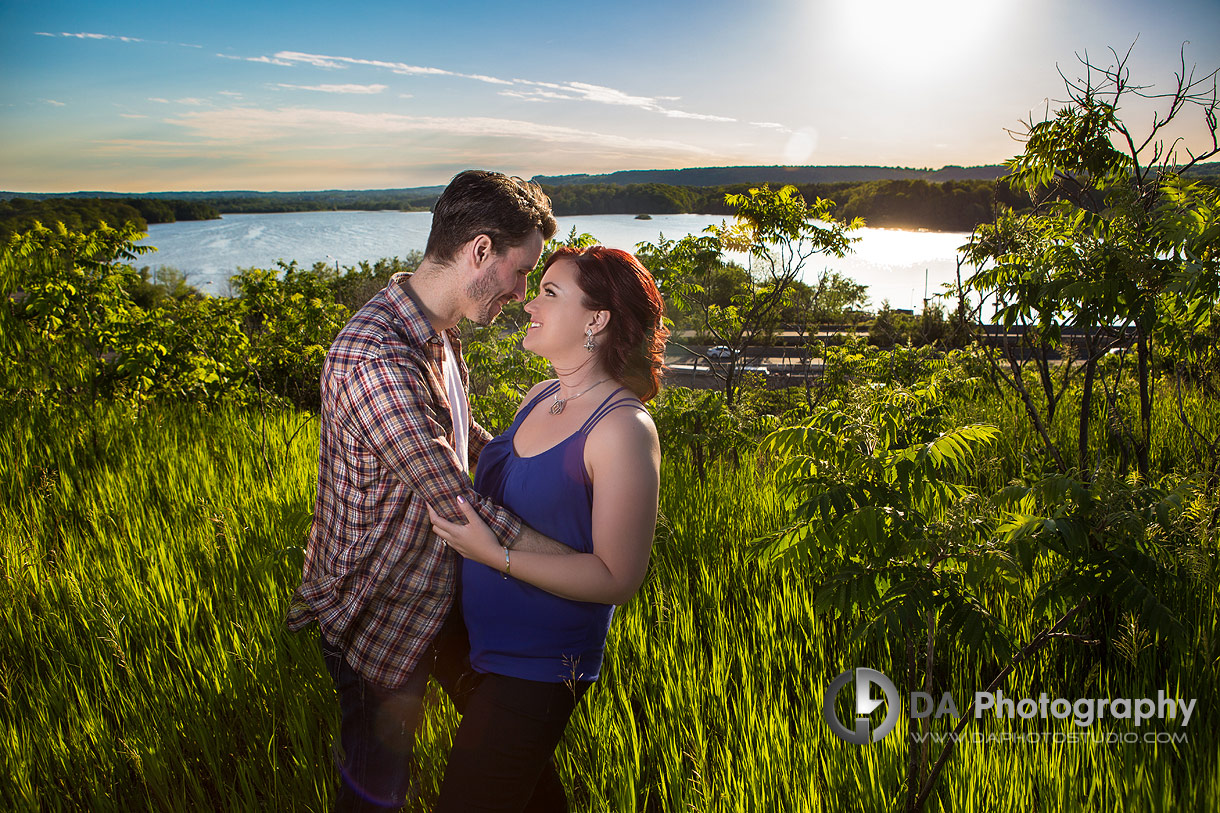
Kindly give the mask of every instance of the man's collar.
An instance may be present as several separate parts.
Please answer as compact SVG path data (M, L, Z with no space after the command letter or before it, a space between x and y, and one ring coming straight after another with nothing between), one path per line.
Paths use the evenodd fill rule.
M410 272L401 272L392 276L387 287L387 299L398 314L409 338L415 343L421 346L429 342L442 343L441 336L424 313L421 307L405 284L406 278L410 277ZM452 336L457 336L458 332L456 327L446 331Z

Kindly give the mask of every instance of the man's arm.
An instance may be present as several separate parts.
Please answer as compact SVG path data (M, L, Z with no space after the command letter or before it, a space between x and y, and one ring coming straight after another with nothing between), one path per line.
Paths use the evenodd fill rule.
M409 485L420 500L435 507L445 516L461 517L456 500L460 496L469 502L489 526L499 541L512 547L522 543L529 545L528 550L554 553L571 552L570 548L527 527L514 514L474 491L469 476L463 471L439 421L430 388L421 371L412 365L381 358L366 361L351 372L345 390L350 429L367 442L382 464Z
M522 524L521 531L509 547L512 551L517 551L548 554L572 554L577 553L574 549L549 537L544 536L529 526Z

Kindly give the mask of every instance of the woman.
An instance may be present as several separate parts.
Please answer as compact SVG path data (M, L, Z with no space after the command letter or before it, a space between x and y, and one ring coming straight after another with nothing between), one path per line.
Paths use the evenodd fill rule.
M642 404L657 394L667 331L662 325L663 304L650 273L628 252L597 246L582 250L561 247L547 261L538 296L524 307L531 319L522 346L550 361L558 378L537 384L526 396L511 427L483 448L477 469L475 489L513 511L536 530L573 548L573 555L557 556L504 549L470 506L462 503L466 524L452 523L431 512L436 533L462 556L460 602L470 638L472 667L482 676L466 703L436 810L567 810L566 796L554 768L552 754L579 699L598 676L612 607L631 599L644 578L654 533L658 500L660 452L655 426Z

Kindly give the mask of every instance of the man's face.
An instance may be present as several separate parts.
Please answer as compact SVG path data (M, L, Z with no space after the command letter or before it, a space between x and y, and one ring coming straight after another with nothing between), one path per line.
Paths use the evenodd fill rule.
M540 256L543 245L542 233L536 230L520 245L510 248L502 254L494 253L481 271L467 283L464 292L467 300L463 315L478 325L489 325L508 302L523 300L526 288L527 277L534 269Z

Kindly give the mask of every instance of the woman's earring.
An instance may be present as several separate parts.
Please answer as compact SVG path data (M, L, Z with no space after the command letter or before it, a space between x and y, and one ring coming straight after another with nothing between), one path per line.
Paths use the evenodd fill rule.
M584 344L584 348L591 353L596 349L596 343L593 338L593 333L591 328L586 328L586 341Z

